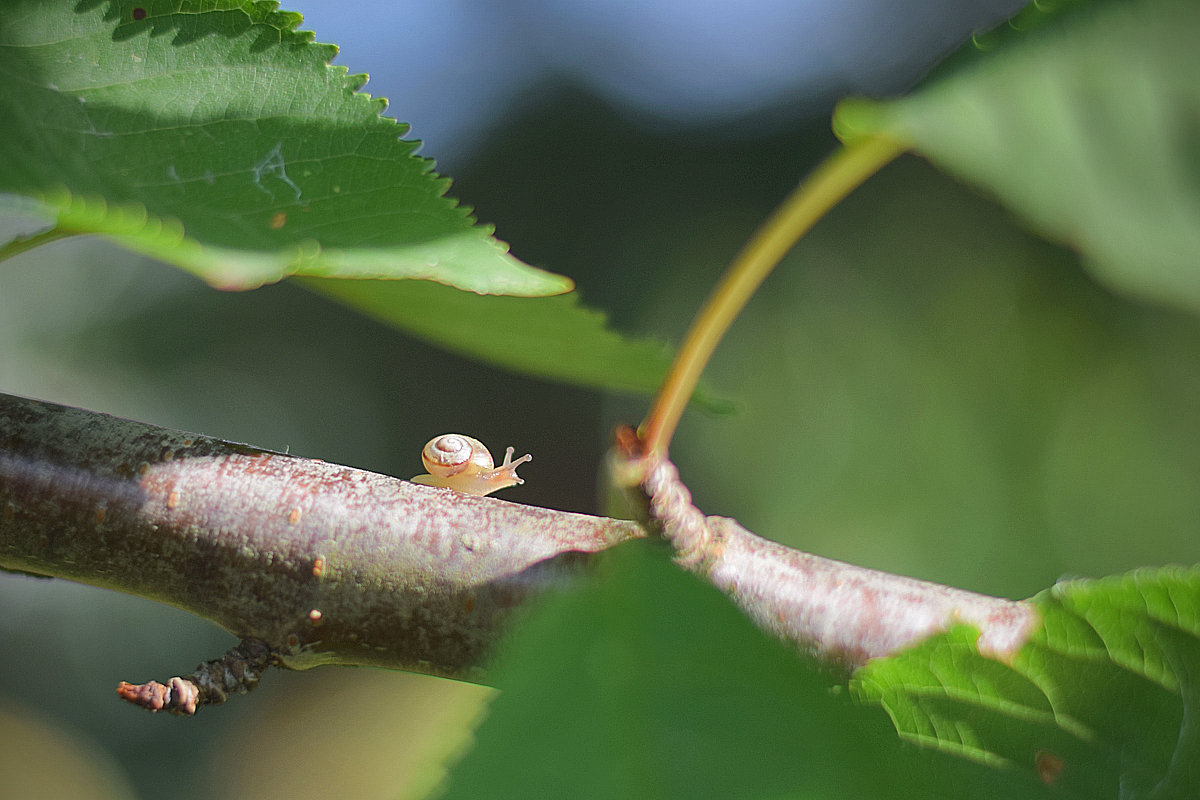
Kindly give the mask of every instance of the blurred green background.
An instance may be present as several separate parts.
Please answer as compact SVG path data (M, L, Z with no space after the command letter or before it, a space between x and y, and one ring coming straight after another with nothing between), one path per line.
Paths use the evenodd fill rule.
M1029 235L1006 211L913 158L903 158L855 193L788 257L723 343L707 378L738 409L731 416L688 415L671 451L702 510L737 518L756 533L824 555L998 595L1026 597L1065 575L1103 575L1145 564L1200 561L1200 326L1191 315L1114 295L1086 274L1073 253ZM453 429L536 456L508 500L595 513L599 463L613 424L640 420L648 398L609 396L502 373L427 346L284 283L247 294L219 294L188 276L94 240L63 241L5 263L0 273L0 389L405 477L421 472L418 451L430 436ZM437 779L439 761L467 741L466 727L489 697L477 687L397 673L327 668L304 674L269 674L254 694L187 720L154 718L116 701L118 680L165 679L223 652L233 637L180 611L89 587L0 574L0 751L0 771L17 797L264 798L339 794L361 798L417 796ZM620 330L677 342L722 269L764 216L834 144L824 112L748 116L722 126L656 125L566 81L544 83L492 118L486 135L453 157L454 190L524 260L576 278L585 303L609 312ZM8 219L5 234L28 227Z

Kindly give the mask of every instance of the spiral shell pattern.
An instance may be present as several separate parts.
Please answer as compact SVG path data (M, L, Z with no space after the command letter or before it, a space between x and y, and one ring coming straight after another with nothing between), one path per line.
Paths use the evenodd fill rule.
M443 434L429 441L422 452L422 460L427 470L433 475L441 477L448 477L461 473L472 464L481 469L493 469L494 463L491 454L479 440L460 434Z

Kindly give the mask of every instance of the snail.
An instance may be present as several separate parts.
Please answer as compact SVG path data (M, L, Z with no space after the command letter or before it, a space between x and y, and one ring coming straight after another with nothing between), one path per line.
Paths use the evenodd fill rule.
M411 481L421 484L452 489L463 493L482 496L503 488L525 483L516 473L516 467L533 459L528 453L513 462L514 448L508 447L502 464L495 467L491 453L479 440L460 434L443 434L429 441L422 451L422 460L429 473L415 476Z

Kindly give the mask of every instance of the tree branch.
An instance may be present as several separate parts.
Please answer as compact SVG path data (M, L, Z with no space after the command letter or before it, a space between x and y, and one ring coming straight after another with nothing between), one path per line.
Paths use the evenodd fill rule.
M477 679L516 608L548 590L569 586L601 550L646 534L636 523L519 505L415 484L390 477L33 400L0 395L0 569L67 578L155 599L211 619L243 640L228 654L168 683L121 684L120 696L147 708L185 714L252 688L268 665L302 669L324 664L366 665ZM670 462L640 455L635 433L624 431L615 461L618 482L632 488L644 515L676 549L676 561L727 593L763 629L823 659L853 666L896 651L959 622L978 626L981 652L1003 659L1016 652L1039 621L1032 606L845 564L790 549L752 534L730 519L702 515Z
M370 472L282 454L38 401L0 395L0 568L75 580L158 600L211 619L240 638L266 641L281 666L301 669L323 664L371 665L468 678L483 666L513 609L531 597L565 582L585 568L593 552L645 534L636 523L526 506L424 486Z
M637 488L640 495L636 500L676 551L676 562L726 593L761 628L821 660L856 668L870 659L891 654L958 624L969 624L981 629L977 645L982 654L1005 661L1016 653L1041 622L1034 606L856 566L798 551L752 534L732 519L705 515L691 503L691 496L673 464L644 451L635 431L618 431L615 480Z

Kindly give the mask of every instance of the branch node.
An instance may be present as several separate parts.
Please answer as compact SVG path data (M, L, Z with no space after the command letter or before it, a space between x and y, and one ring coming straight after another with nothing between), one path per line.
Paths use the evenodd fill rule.
M653 525L661 537L674 546L676 563L688 571L704 575L721 556L723 536L709 524L707 517L693 505L690 492L680 479L677 467L666 457L647 451L636 432L628 426L621 426L614 431L614 445L608 457L609 468L615 485L625 490L631 506L643 521Z
M673 545L676 553L676 562L689 571L704 574L720 555L720 537L708 523L706 516L693 504L690 492L680 479L677 468L668 459L656 459L646 467L642 488L650 500L650 516L660 526L662 536Z

